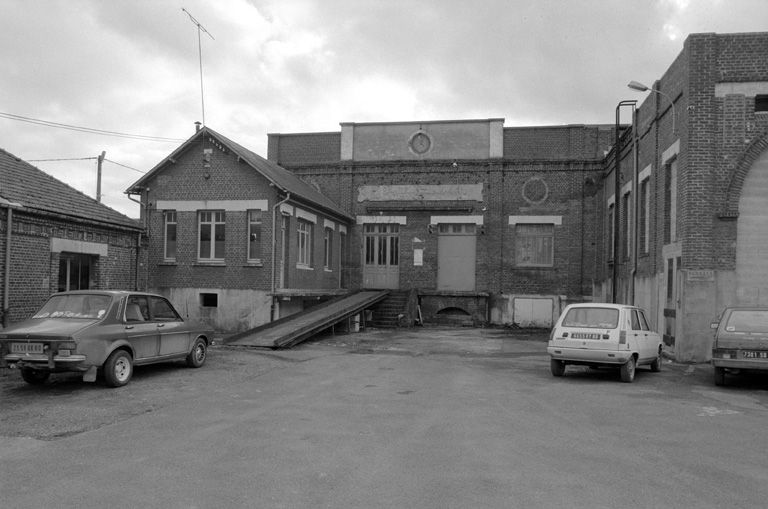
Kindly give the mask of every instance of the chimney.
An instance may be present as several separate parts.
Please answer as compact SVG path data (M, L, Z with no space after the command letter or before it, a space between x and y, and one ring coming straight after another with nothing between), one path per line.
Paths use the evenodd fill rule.
M195 127L196 131L194 132L199 132L201 128L201 124L202 125L200 121L196 121L195 123Z

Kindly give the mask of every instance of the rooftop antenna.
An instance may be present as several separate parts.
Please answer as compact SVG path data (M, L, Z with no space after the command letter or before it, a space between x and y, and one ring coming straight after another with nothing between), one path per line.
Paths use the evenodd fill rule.
M191 21L197 26L198 38L199 57L200 79L201 96L202 114L202 123L205 127L205 112L203 88L203 75L202 60L201 37L201 32L205 32L212 40L215 40L208 30L198 21L184 8L181 10L186 13Z

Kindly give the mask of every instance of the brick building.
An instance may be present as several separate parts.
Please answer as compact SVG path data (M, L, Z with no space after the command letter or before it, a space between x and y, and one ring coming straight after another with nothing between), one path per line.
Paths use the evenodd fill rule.
M349 262L345 268L351 288L383 288L418 291L423 320L461 322L550 326L564 304L591 298L596 251L602 233L599 200L605 153L612 138L613 126L571 126L504 128L502 119L377 123L343 123L339 133L269 134L268 158L315 186L356 219L351 236Z
M621 141L620 200L615 200L615 151L606 158L606 170L601 203L604 230L594 297L597 301L612 299L614 260L617 266L617 301L635 302L650 310L663 337L681 361L705 361L710 356L710 323L725 305L768 305L768 150L768 33L720 34L690 34L679 56L651 88L659 92L650 94L636 111L634 128L625 132ZM613 257L612 236L614 215L619 218L619 257Z
M51 293L64 290L96 288L101 289L137 289L144 278L141 243L141 228L139 223L117 212L61 182L0 148L0 281L3 325L24 319L38 309Z
M203 127L128 189L127 193L140 196L142 218L146 222L149 241L148 288L167 296L190 317L206 321L218 330L231 331L244 330L299 311L322 300L345 293L342 269L352 218L333 201L290 172L263 158L207 127Z

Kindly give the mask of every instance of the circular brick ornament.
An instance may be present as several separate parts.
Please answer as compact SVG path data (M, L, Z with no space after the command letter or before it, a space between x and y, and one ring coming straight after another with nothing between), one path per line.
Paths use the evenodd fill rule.
M536 177L532 177L526 181L522 187L522 196L528 203L535 204L541 203L547 199L549 190L547 184L542 178Z

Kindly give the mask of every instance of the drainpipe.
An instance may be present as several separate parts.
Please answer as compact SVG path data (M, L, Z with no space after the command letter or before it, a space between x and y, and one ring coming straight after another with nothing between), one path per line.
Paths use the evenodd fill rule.
M13 209L23 207L18 203L13 203L0 199L0 205L7 209L6 240L5 265L4 270L3 308L3 318L2 322L3 328L8 327L8 318L10 306L9 304L10 292L10 273L11 251L12 230L13 216Z
M615 156L614 177L614 214L613 237L613 257L612 280L612 303L618 303L619 275L620 249L621 245L620 240L620 211L621 199L620 195L621 191L621 147L620 120L620 110L622 106L631 106L634 112L636 100L622 100L617 105L615 111L615 135L614 152Z
M139 286L140 278L140 256L141 236L141 232L137 233L136 256L135 283L135 289L136 291L140 290ZM147 204L142 202L139 200L132 198L131 193L126 193L128 199L140 205L140 212L143 208L142 219L142 227L146 232L148 223L148 208Z
M633 250L632 254L633 260L633 266L631 276L631 303L637 306L636 295L636 281L638 266L639 242L640 235L639 228L639 203L640 197L639 190L639 156L638 145L637 122L637 110L633 108L632 122L633 140L633 162L634 166L633 179L633 192L634 196L633 205L634 229L633 242Z
M280 206L290 200L291 196L290 192L285 191L286 195L285 199L276 203L273 207L272 222L272 249L271 272L271 298L272 300L270 312L270 321L275 321L275 298L276 284L275 280L276 274L276 236L277 211Z

